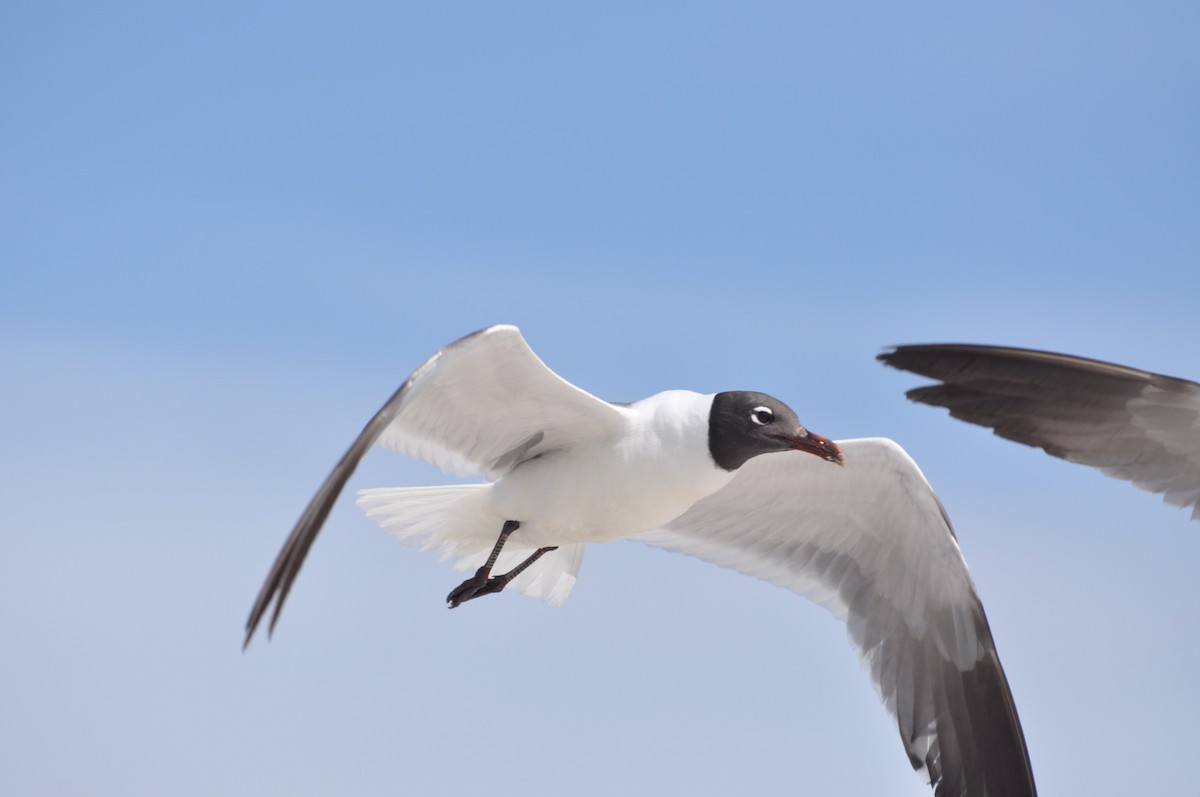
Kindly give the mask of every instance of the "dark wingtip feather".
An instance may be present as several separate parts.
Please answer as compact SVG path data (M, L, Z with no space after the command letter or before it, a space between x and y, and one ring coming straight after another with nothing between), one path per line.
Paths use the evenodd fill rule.
M446 353L463 347L490 333L508 327L496 324L469 334L444 347L423 363L389 398L364 427L314 495L279 552L257 596L247 620L243 651L247 648L257 628L268 610L274 604L267 632L270 639L280 617L282 609L310 549L342 491L361 459L399 412L403 398L419 375Z
M1036 797L1037 792L1025 738L1008 681L996 650L982 605L976 599L974 607L974 624L984 647L983 655L973 668L945 681L940 698L936 752L932 750L926 765L929 772L935 774L935 797Z
M337 500L360 460L397 413L401 399L412 380L411 376L388 400L366 425L327 477L311 500L279 552L250 612L246 626L247 635L242 649L248 645L263 617L273 602L274 606L268 628L268 637L272 635L290 591L303 565L308 552Z

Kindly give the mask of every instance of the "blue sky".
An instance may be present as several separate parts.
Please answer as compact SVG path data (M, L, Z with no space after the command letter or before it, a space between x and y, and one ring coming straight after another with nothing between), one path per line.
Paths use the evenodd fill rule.
M447 612L442 601L458 574L382 535L347 499L333 511L272 642L239 650L246 611L277 549L309 496L367 418L413 368L444 343L492 322L516 323L550 366L597 396L626 401L668 388L765 390L789 402L809 427L830 437L892 436L912 453L944 500L980 589L1016 699L1043 794L1175 793L1193 788L1200 695L1195 676L1200 526L1128 486L988 436L902 399L918 379L882 369L872 357L890 343L940 341L1003 343L1079 353L1197 379L1200 201L1200 11L1191 3L1055 3L848 9L819 4L257 4L9 3L0 14L0 446L0 792L25 795L454 794L488 786L494 794L731 793L924 794L840 627L822 609L766 584L627 542L592 548L573 596L560 610L508 595ZM444 482L434 470L381 451L367 459L351 488Z

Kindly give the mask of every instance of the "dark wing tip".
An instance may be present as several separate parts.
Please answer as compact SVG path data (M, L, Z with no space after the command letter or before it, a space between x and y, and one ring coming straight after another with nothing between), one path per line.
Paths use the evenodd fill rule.
M268 638L272 634L286 598L303 562L304 557L320 529L326 510L315 527L306 526L303 516L280 551L257 596L246 623L246 634L243 646L243 652L247 648L262 619L274 603L274 608L268 628ZM306 511L305 518L311 513Z
M243 651L247 648L265 613L274 605L267 631L268 637L272 635L292 586L302 567L306 556L334 505L360 460L399 413L403 402L413 384L446 354L473 344L488 334L506 333L520 335L519 329L513 325L497 324L472 332L443 347L418 367L371 418L316 492L282 547L257 596L247 620Z
M981 344L942 343L938 344L903 344L877 355L876 359L891 367L946 381L989 375L993 377L1019 373L1024 376L1035 376L1056 373L1063 374L1072 372L1097 378L1140 383L1152 382L1176 385L1197 383L1182 379L1102 360L1044 350Z
M1007 679L997 653L982 606L976 596L974 610L976 631L984 647L982 656L972 669L964 672L953 670L934 691L938 709L936 750L931 749L925 765L934 778L935 797L1036 797L1037 792L1024 734Z
M399 412L401 402L414 378L410 377L372 417L327 477L309 503L279 552L259 592L247 620L243 651L247 647L263 617L273 602L274 607L268 627L268 636L272 635L292 586L302 567L308 552L319 533L333 506L361 459ZM471 338L482 333L474 333L463 340Z

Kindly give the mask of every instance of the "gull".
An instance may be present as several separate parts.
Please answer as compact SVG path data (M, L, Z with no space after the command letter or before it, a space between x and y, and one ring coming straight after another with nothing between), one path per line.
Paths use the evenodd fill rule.
M905 395L913 401L948 408L952 417L992 429L996 435L1043 450L1056 457L1098 468L1108 476L1132 482L1137 488L1162 495L1166 504L1192 509L1191 519L1200 521L1200 383L1102 361L1051 352L984 345L932 344L900 346L876 358L890 366L942 381L910 390Z
M245 646L272 604L271 632L313 541L360 459L375 443L460 475L483 474L487 483L362 490L358 502L372 519L405 544L441 554L461 571L476 571L446 597L449 607L508 589L560 605L575 584L586 545L625 538L704 559L808 596L842 619L887 710L893 718L911 766L943 797L1033 797L1036 793L1023 732L988 623L946 513L916 464L896 443L885 439L829 440L807 430L787 404L760 392L736 391L708 394L672 389L631 404L608 403L565 381L538 359L515 326L497 325L476 332L442 348L414 372L366 425L306 507L270 570L247 620Z

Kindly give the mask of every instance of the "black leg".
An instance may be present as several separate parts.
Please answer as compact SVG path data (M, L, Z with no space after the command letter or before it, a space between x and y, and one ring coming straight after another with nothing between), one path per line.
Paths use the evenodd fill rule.
M485 576L489 574L509 536L518 529L520 525L518 521L509 520L504 523L498 539L485 563L478 572L483 572Z
M480 596L499 592L512 580L546 553L557 549L557 547L547 547L539 549L507 573L492 578L491 571L508 537L519 528L519 522L511 520L505 522L499 537L485 564L478 569L474 575L455 588L447 597L448 608L454 608L464 602Z

